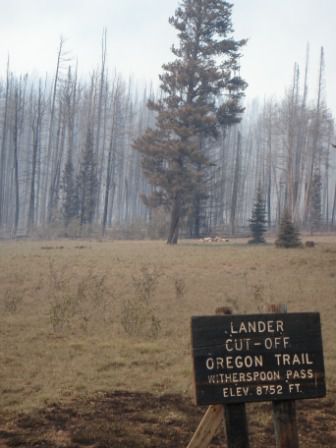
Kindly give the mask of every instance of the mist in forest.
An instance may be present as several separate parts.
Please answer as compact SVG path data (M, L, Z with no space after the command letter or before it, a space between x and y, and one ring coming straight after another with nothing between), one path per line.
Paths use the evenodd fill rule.
M143 154L134 148L135 142L149 129L156 129L158 111L147 104L159 102L163 94L158 76L164 72L160 66L174 60L175 55L170 52L171 44L178 45L177 32L167 23L177 6L188 2L169 1L160 12L165 18L166 28L162 28L160 15L153 21L160 8L147 0L137 16L129 14L130 1L118 9L112 1L111 11L104 2L97 2L114 17L129 17L128 26L112 30L96 21L99 30L88 27L88 33L98 43L94 62L90 47L76 58L71 47L71 40L58 36L54 46L40 51L48 54L47 73L30 64L39 50L31 49L32 57L18 63L19 47L8 45L9 55L1 53L0 104L0 238L30 237L53 238L59 237L100 236L116 238L166 238L169 228L169 203L150 203L147 199L160 189L143 170ZM334 230L336 209L336 143L334 117L328 104L336 104L329 92L330 68L335 67L329 48L329 20L324 26L326 42L316 42L316 34L322 25L318 23L308 39L305 32L309 20L296 15L299 5L295 6L289 18L285 4L283 10L269 2L256 1L253 9L242 0L233 4L232 21L235 39L248 39L242 48L238 66L234 69L248 85L240 99L242 107L233 123L217 123L216 138L205 136L201 144L208 160L202 174L202 187L195 212L195 197L185 201L180 224L180 236L197 238L209 235L246 235L258 188L262 189L268 230L275 231L285 209L289 209L294 221L302 231L316 232ZM274 56L279 48L278 26L285 24L282 37L288 45L295 29L298 37L286 56L287 70L274 68ZM76 6L76 1L68 3L69 12L60 1L57 8L46 4L39 13L53 12L55 20L43 24L62 29L60 20L67 11L70 17ZM113 54L134 44L137 55L133 66L121 58L120 69L113 59ZM7 8L1 19L11 17L20 26L23 15L15 11L15 0ZM23 31L9 26L1 32L15 43ZM317 11L314 2L308 2L307 11L321 15L320 23L326 19L324 4ZM139 22L139 37L145 34L148 19L153 25L147 29L149 37L142 42L134 32ZM27 45L33 38L33 29L26 25ZM266 72L265 90L263 95L260 78L262 70ZM271 28L268 18L276 12L279 19ZM85 27L74 29L85 43ZM258 28L265 32L263 48ZM150 43L155 40L155 57ZM164 39L152 39L161 33ZM280 62L284 56L280 50L278 55ZM83 73L82 65L91 67ZM229 98L231 89L224 94ZM251 19L248 27L246 16Z

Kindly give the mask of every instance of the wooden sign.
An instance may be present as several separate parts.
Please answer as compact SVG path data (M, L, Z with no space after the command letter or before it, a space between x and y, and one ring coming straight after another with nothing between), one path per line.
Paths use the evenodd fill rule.
M319 313L283 313L279 314L210 316L192 317L192 343L196 404L201 405L255 401L298 399L322 397L326 394L320 320Z

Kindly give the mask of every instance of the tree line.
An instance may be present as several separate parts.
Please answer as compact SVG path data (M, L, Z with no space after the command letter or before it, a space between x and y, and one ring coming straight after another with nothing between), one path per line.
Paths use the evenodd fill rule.
M67 59L65 44L61 38L55 61L55 72L44 79L12 74L9 61L4 76L0 81L0 237L38 236L45 237L108 236L130 238L168 236L168 242L176 243L179 235L191 237L222 233L239 234L246 231L258 188L265 199L267 228L278 225L284 210L288 210L297 225L309 231L330 230L335 227L336 195L334 120L327 106L324 84L325 51L321 48L317 87L308 86L309 62L309 48L305 68L294 65L292 82L281 99L271 98L247 104L245 111L242 101L247 84L240 76L240 58L247 41L234 39L231 21L232 5L221 0L200 0L183 0L170 21L178 33L179 45L172 48L174 61L163 66L160 89L156 91L147 86L140 91L131 79L126 80L115 71L109 71L106 32L102 34L100 67L86 80L79 79L77 66Z
M52 79L31 79L27 76L14 76L8 62L6 78L0 82L1 157L0 178L0 227L2 236L46 235L50 233L73 236L94 233L105 234L106 229L111 227L113 221L119 225L128 224L141 217L146 217L147 210L138 197L139 191L146 191L147 186L142 175L138 157L131 147L134 138L142 128L150 124L151 118L144 105L151 93L145 89L141 98L131 80L126 81L116 73L109 73L106 64L106 35L104 32L102 46L102 56L100 69L92 73L88 81L79 81L76 66L68 65L64 43L61 39L56 60L56 69Z

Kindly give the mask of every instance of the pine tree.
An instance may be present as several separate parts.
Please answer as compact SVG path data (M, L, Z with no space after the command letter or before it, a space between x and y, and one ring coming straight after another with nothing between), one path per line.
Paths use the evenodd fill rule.
M94 157L93 144L93 137L91 129L89 127L85 145L80 166L80 170L77 181L79 196L79 211L80 225L92 225L95 211L98 184L96 162Z
M315 173L312 182L311 192L310 205L310 229L312 234L317 231L320 230L321 226L322 215L321 212L322 208L321 193L321 177L319 173Z
M299 236L299 233L292 221L291 216L288 210L289 209L285 209L283 216L281 220L277 239L274 244L278 247L287 248L294 248L301 247L302 243Z
M76 182L71 154L69 153L67 161L64 169L62 186L64 191L63 206L63 216L65 228L75 219L78 218L79 213L79 209L78 186Z
M183 0L173 16L169 21L178 30L179 47L172 46L172 51L176 58L173 62L163 65L164 73L160 76L162 96L157 102L150 101L147 107L157 113L155 129L148 129L143 136L135 141L134 148L141 152L143 171L154 188L153 196L146 198L146 203L153 206L164 205L170 212L170 228L167 243L172 244L177 243L180 221L189 209L194 209L196 228L196 235L199 231L199 220L202 198L207 197L207 171L211 164L207 150L209 143L216 139L219 125L227 126L238 122L243 109L239 103L246 85L238 74L239 66L240 48L245 44L245 40L236 41L232 37L231 13L232 5L222 0Z
M249 220L250 224L249 225L252 233L253 239L249 240L249 244L261 244L266 242L263 235L266 231L266 214L265 201L260 187L259 185L257 192L256 199L252 213L252 217Z

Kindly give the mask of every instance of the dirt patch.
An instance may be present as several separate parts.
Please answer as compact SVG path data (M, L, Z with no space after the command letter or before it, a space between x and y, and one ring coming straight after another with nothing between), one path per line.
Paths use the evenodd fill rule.
M186 447L205 410L195 407L190 401L178 395L167 395L157 396L147 393L119 392L99 394L88 400L76 400L66 405L54 404L29 414L21 414L12 419L0 417L0 447L51 448L165 448ZM300 443L306 448L329 447L336 446L336 410L335 401L329 398L322 400L310 400L299 402L297 408ZM275 446L271 415L271 405L267 403L249 405L247 411L249 419L249 429L252 447ZM226 446L224 433L220 433L211 444L212 448Z

